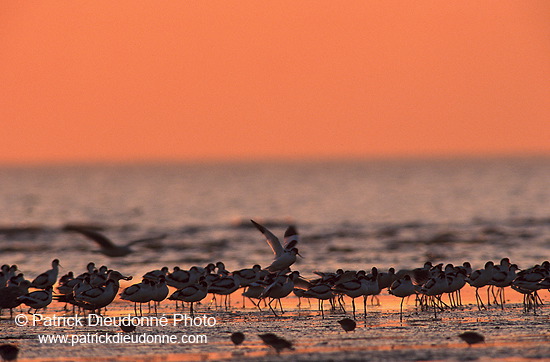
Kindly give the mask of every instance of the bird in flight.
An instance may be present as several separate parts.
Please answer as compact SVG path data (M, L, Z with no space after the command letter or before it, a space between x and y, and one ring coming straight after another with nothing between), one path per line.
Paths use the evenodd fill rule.
M83 227L75 226L66 226L63 230L70 231L74 231L79 233L96 242L100 247L99 252L110 257L123 257L133 252L131 246L138 243L155 241L164 239L168 234L164 234L152 237L135 240L129 242L124 245L117 245L107 237L98 231Z
M300 255L296 246L299 240L298 232L294 226L289 226L285 232L284 237L284 247L275 235L265 227L257 223L253 220L250 220L265 237L272 250L275 255L275 258L271 265L265 268L267 270L271 272L276 272L284 270L290 267L296 260L296 255Z

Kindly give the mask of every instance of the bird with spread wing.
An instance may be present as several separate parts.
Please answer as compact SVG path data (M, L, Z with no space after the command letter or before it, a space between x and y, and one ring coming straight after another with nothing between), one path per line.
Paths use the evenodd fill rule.
M116 245L113 241L98 231L88 228L77 226L66 226L63 230L77 232L94 241L100 246L99 252L110 257L123 257L133 252L132 248L130 247L138 243L157 241L164 239L168 234L164 234L152 237L135 240L129 242L124 245Z
M298 232L294 226L289 226L285 232L284 237L284 247L275 235L265 227L252 220L251 221L266 238L266 241L270 246L275 256L274 262L265 269L271 272L277 272L285 270L295 263L296 259L296 255L300 255L296 246L299 240Z

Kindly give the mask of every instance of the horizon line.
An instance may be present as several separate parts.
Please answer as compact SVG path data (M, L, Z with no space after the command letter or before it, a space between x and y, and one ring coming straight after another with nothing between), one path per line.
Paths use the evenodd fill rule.
M166 164L232 164L261 163L268 162L277 163L353 162L413 161L432 160L471 160L518 159L550 158L550 151L541 151L537 152L496 152L474 153L465 152L449 153L422 153L371 155L342 155L300 156L293 157L277 156L239 157L193 157L189 158L179 157L158 157L142 158L134 157L109 159L105 158L46 159L42 160L0 160L0 167L25 167L72 166L115 165L143 165Z

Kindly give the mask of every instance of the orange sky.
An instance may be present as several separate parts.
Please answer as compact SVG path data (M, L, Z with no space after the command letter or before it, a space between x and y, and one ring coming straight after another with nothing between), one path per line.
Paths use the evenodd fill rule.
M550 1L242 1L8 1L0 4L0 163L71 161L319 157L533 153L550 154Z

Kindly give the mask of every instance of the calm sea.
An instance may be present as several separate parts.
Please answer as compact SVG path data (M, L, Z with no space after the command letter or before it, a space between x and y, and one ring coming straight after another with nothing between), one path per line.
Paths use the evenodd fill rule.
M269 264L273 257L261 234L251 226L249 219L265 222L276 235L282 236L287 225L295 224L302 237L299 248L304 256L295 267L307 275L314 270L357 269L418 266L427 261L460 263L469 259L478 268L486 261L509 257L523 268L550 258L550 158L495 158L491 159L444 159L357 161L180 164L0 167L0 263L17 264L29 277L48 268L51 260L57 256L66 270L82 271L89 260L130 273L136 273L164 266L188 267L223 260L229 269ZM124 258L110 259L95 252L97 245L77 234L62 231L64 225L75 223L101 226L106 234L118 243L167 232L168 237L160 242L135 246L135 253Z

